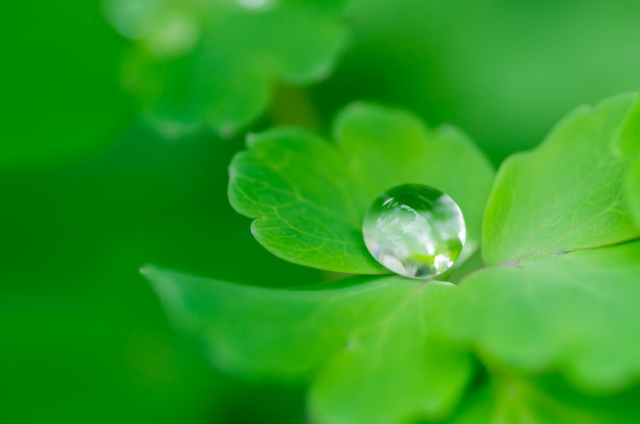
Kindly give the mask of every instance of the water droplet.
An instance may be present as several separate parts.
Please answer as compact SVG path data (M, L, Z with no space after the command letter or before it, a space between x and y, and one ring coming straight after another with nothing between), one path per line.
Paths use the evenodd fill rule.
M447 195L431 187L414 184L408 184L395 187L382 194L372 203L364 217L363 230L365 243L370 253L386 268L398 274L413 278L426 278L436 276L450 269L460 254L466 240L466 229L462 212L456 203Z

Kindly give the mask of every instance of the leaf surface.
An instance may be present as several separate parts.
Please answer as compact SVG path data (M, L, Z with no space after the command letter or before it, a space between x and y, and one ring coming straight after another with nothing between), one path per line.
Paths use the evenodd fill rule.
M275 255L298 264L340 272L370 274L387 272L369 254L364 244L361 229L364 213L375 198L383 192L400 184L415 183L433 186L452 197L462 209L467 227L467 242L461 259L468 257L479 245L482 216L493 177L493 170L483 155L464 134L448 125L428 131L419 119L410 114L369 104L357 103L350 106L340 114L334 127L335 143L331 144L312 134L296 129L276 129L250 138L247 151L237 154L230 167L229 198L232 206L242 214L256 219L251 226L257 240Z
M640 228L640 160L637 160L634 164L628 178L626 187L627 197L629 199L630 205L636 219L636 223Z
M521 261L518 266L489 268L473 274L463 282L463 289L443 319L449 334L470 343L480 351L513 367L530 371L538 371L550 368L561 368L580 386L596 389L617 388L640 376L640 316L636 313L640 299L640 241L615 246L574 252L557 256L544 256Z
M107 0L105 8L108 19L122 35L141 41L125 63L124 83L138 99L148 120L167 137L176 137L208 127L224 134L233 133L262 113L269 101L272 83L279 81L291 84L306 84L323 78L329 73L346 41L346 25L340 20L345 1L314 2L309 0L184 2L177 0L150 0L132 3L125 0Z
M640 377L640 323L636 311L640 298L640 229L634 222L625 191L625 179L633 162L625 159L616 159L610 149L611 140L633 104L634 95L625 95L604 101L594 109L580 108L563 121L537 150L509 159L499 172L487 209L484 226L483 252L486 262L494 266L472 274L464 280L458 297L446 308L442 322L448 336L470 343L483 357L531 372L558 368L578 386L596 390L619 388Z
M488 265L516 263L524 258L540 254L550 254L619 243L640 236L629 212L623 190L623 183L632 161L625 159L617 159L610 152L611 139L633 103L634 95L625 95L604 101L594 108L581 107L564 119L552 132L539 148L531 152L511 156L500 169L487 209L483 230L483 255Z
M621 157L630 157L636 155L640 152L640 96L636 95L634 103L621 123L613 140L614 144L614 151Z
M241 286L179 274L147 266L143 271L159 295L174 325L201 342L210 359L217 367L242 378L263 381L311 381L310 406L312 416L320 422L371 423L391 423L418 416L439 417L449 412L462 392L472 374L473 362L469 356L454 349L431 332L430 322L444 300L456 290L454 285L437 282L425 283L393 277L386 277L350 285L343 283L334 288L326 287L296 290L278 290Z

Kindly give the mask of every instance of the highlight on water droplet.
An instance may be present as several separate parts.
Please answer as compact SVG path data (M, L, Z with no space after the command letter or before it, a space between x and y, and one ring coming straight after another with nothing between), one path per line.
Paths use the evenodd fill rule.
M451 268L461 252L466 240L466 228L462 211L452 198L438 190L428 186L415 184L407 184L392 188L375 199L365 214L363 225L364 240L368 250L384 267L398 274L412 278L427 278L439 275Z

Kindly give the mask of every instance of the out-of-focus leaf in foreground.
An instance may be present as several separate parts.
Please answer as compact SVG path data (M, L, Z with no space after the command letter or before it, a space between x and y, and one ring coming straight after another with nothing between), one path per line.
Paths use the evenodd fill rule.
M232 133L258 116L266 107L270 96L271 84L276 80L294 84L304 84L319 80L329 73L346 41L346 27L340 20L345 1L337 0L318 2L307 0L219 0L206 2L170 0L150 0L133 2L125 0L105 0L105 12L108 19L121 34L140 41L125 63L124 84L139 99L145 115L166 137L175 137L197 130L204 126L225 134Z
M493 179L493 169L483 155L463 133L447 125L429 131L419 119L407 113L369 104L354 103L339 115L334 127L335 142L331 144L308 132L292 129L277 129L248 138L248 150L237 154L230 167L229 199L233 207L242 214L254 218L252 230L257 240L275 255L292 262L317 268L350 273L370 274L387 272L367 253L361 230L363 216L370 204L380 193L400 184L413 183L430 185L451 196L459 205L464 215L468 236L461 260L469 256L478 246L483 213Z
M636 423L640 411L638 407L639 394L637 389L606 397L592 397L571 390L559 379L552 376L526 379L522 377L501 376L491 380L470 395L457 411L456 415L446 424L568 424L595 424L610 423L629 424Z
M457 289L452 284L437 282L426 283L394 277L362 281L358 284L341 283L334 287L309 288L298 290L281 290L242 286L183 275L152 267L146 267L141 271L151 282L175 325L201 342L213 363L222 370L244 378L263 381L310 381L310 415L319 423L393 423L420 416L437 418L449 413L472 375L473 361L466 353L459 352L432 334L430 322L443 301Z
M640 376L640 327L635 311L640 300L640 243L630 241L640 236L640 230L634 223L624 196L624 183L631 161L614 158L609 148L612 137L632 103L633 97L628 95L606 100L594 109L580 108L563 121L537 150L508 159L500 171L488 206L484 225L483 252L488 264L496 266L472 275L462 282L462 291L445 313L442 321L449 335L468 342L484 355L516 368L538 371L554 367L565 373L575 384L595 390L619 388Z

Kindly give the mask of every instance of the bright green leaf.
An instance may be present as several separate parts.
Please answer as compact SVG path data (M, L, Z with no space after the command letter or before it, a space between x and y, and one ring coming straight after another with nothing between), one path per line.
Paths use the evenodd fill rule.
M359 334L348 347L331 358L313 385L310 395L310 405L311 413L319 423L395 423L422 416L438 418L449 413L454 403L460 396L471 374L472 363L468 354L454 350L445 343L429 335L425 314L437 304L440 293L430 287L406 302L398 312Z
M640 412L638 405L639 394L637 389L604 397L588 396L571 390L556 378L547 378L526 380L522 378L501 376L485 384L470 395L467 401L463 403L455 415L447 424L595 424L611 423L622 424L630 424L637 423Z
M168 137L174 137L197 130L205 126L225 134L233 132L257 117L265 108L269 100L272 83L276 80L292 84L304 84L319 80L328 74L346 41L346 29L340 17L345 3L341 0L325 2L287 0L194 2L149 0L135 3L124 0L107 0L105 4L106 16L123 35L141 40L126 62L124 83L138 98L149 121Z
M640 297L640 241L630 241L640 237L640 228L635 225L625 194L625 179L631 164L631 160L618 160L610 152L611 139L635 99L631 94L604 101L594 109L580 108L563 121L540 147L531 153L521 154L508 160L499 172L487 209L483 231L483 253L487 263L500 266L481 270L464 279L458 297L446 308L441 321L447 335L470 344L484 358L531 372L557 368L579 386L595 390L602 390L620 387L640 377L640 322L636 312Z
M368 274L386 272L366 251L361 232L362 219L370 203L382 192L400 184L417 183L433 186L452 197L462 209L467 227L467 241L462 259L467 257L478 247L483 213L493 177L493 170L483 155L463 133L448 125L428 131L418 118L406 113L369 104L355 103L341 113L334 128L336 142L332 145L312 134L295 129L277 129L249 138L248 151L239 153L231 163L229 197L232 206L242 214L256 219L251 226L257 240L275 255L292 262L312 267L342 272Z
M637 155L640 151L640 96L636 96L635 101L622 122L613 140L614 144L614 151L621 157L627 157Z
M634 164L628 178L626 185L627 197L629 200L630 205L636 219L637 225L640 226L640 160L637 160Z
M469 343L491 358L497 358L510 366L531 371L538 371L552 367L561 369L577 384L595 389L604 389L618 387L640 376L640 316L637 311L640 300L640 241L610 247L572 252L562 255L541 256L523 260L517 266L488 268L472 275L465 280L460 295L447 310L442 321L449 335Z
M539 148L531 152L512 156L500 169L487 210L483 230L483 256L489 265L516 263L525 258L539 254L551 254L612 244L639 237L640 233L628 211L623 190L623 184L631 161L615 159L609 152L611 140L633 102L634 95L625 95L604 101L595 108L583 107L576 110L561 122Z
M296 290L280 290L241 286L174 273L148 266L142 271L152 283L174 324L201 342L213 363L222 370L243 378L257 380L295 381L306 380L311 382L310 402L312 415L318 422L380 424L397 423L408 417L439 417L449 412L462 392L472 374L473 362L468 355L458 352L432 333L430 325L441 304L457 289L452 284L438 282L424 283L420 281L389 277L353 284L341 283L332 288L325 286Z

